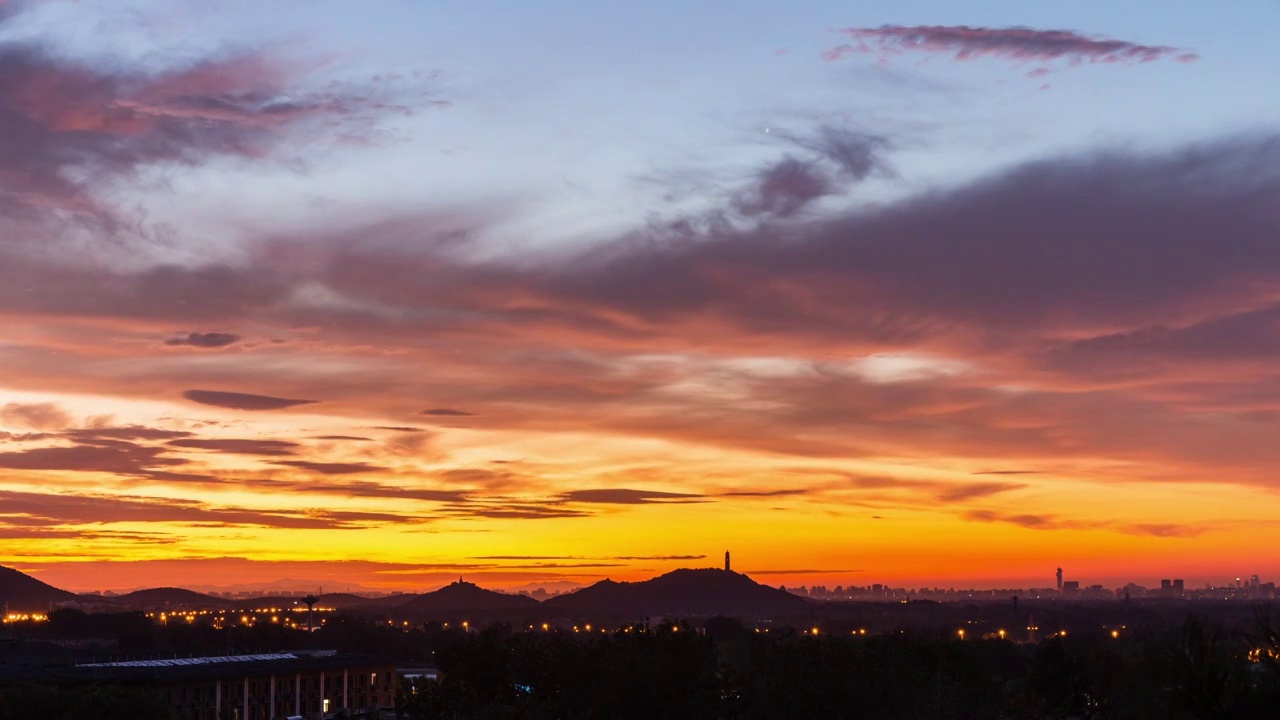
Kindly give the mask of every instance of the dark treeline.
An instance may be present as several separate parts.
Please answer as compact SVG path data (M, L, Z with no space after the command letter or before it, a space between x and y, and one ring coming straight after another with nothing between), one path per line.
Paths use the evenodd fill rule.
M706 635L666 628L646 632L585 635L568 632L514 632L501 626L451 638L436 651L442 679L406 688L402 712L406 720L465 718L941 718L987 720L998 718L1275 718L1280 707L1280 676L1274 663L1252 661L1248 652L1266 638L1227 634L1193 617L1181 625L1122 639L1082 634L1027 645L999 639L961 641L950 633L901 632L866 636L756 632L732 620L710 620Z
M972 633L961 641L950 618L936 629L851 630L866 618L827 622L817 636L776 626L765 632L731 619L712 618L698 630L688 625L590 633L497 624L467 630L437 623L411 625L351 616L334 615L312 635L269 623L216 628L204 622L160 624L139 614L88 615L66 609L25 630L31 640L107 640L114 658L226 654L312 648L389 656L406 665L435 665L441 680L404 689L400 707L404 720L464 718L743 718L1040 718L1275 718L1280 707L1280 638L1274 618L1261 610L1248 626L1195 616L1131 626L1116 639L1103 632L1072 632L1031 644ZM164 719L164 710L142 689L100 687L54 688L28 685L0 688L0 717ZM84 707L111 711L84 715Z

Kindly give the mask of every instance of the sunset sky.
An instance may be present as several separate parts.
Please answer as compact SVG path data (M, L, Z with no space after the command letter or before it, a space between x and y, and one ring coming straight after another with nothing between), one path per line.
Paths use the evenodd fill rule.
M344 1L0 0L0 562L71 590L268 585L284 580L382 590L429 590L459 576L496 589L639 579L680 567L717 565L728 548L736 568L772 585L1051 586L1056 566L1081 584L1280 577L1280 48L1280 3L904 1Z

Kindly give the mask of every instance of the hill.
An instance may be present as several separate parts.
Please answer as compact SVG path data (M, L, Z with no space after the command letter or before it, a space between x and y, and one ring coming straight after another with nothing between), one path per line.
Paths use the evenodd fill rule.
M72 593L56 588L11 568L0 567L0 606L7 605L11 611L48 611L50 603L74 600L77 596Z
M593 618L618 617L633 619L658 616L701 616L726 615L759 618L784 617L808 612L811 604L806 600L778 589L762 585L739 573L715 569L680 569L646 581L628 583L605 580L578 591L548 599L543 604L544 608L570 617Z
M537 600L524 596L507 594L484 589L474 584L459 580L436 591L415 596L396 607L397 611L409 613L428 619L447 621L473 620L518 617L538 614L540 606Z
M107 602L125 609L140 610L185 609L215 609L227 606L228 601L186 589L166 587L140 590L107 598L99 598L95 596L94 600Z

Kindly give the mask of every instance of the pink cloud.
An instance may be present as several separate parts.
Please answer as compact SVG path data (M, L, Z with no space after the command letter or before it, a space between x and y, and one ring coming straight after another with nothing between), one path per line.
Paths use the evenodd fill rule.
M848 28L840 31L857 42L857 46L845 44L824 52L823 60L833 61L855 52L861 53L878 52L882 60L893 55L909 52L951 55L955 61L964 61L981 58L995 58L1021 62L1066 60L1073 64L1085 62L1118 63L1122 64L1151 62L1170 58L1185 62L1196 60L1198 56L1170 46L1145 45L1129 41L1094 38L1068 31L1021 28L982 28L962 26L883 26L879 28Z
M369 135L382 117L436 104L440 101L405 90L414 80L391 84L383 77L360 86L315 82L316 64L286 58L264 50L250 50L236 55L207 57L185 66L160 68L77 62L55 55L40 44L16 42L0 47L0 192L0 213L40 216L56 209L84 215L109 215L92 200L96 187L158 163L197 164L221 155L263 159L287 141L346 142ZM7 18L0 8L0 24Z

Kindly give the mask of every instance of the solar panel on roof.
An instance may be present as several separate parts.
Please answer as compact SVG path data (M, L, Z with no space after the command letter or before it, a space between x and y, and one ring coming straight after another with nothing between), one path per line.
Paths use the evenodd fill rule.
M180 658L116 662L110 663L93 663L78 665L78 667L95 668L148 667L170 667L245 662L287 660L297 659L297 655L286 653L246 655L234 656L216 656L193 658Z

